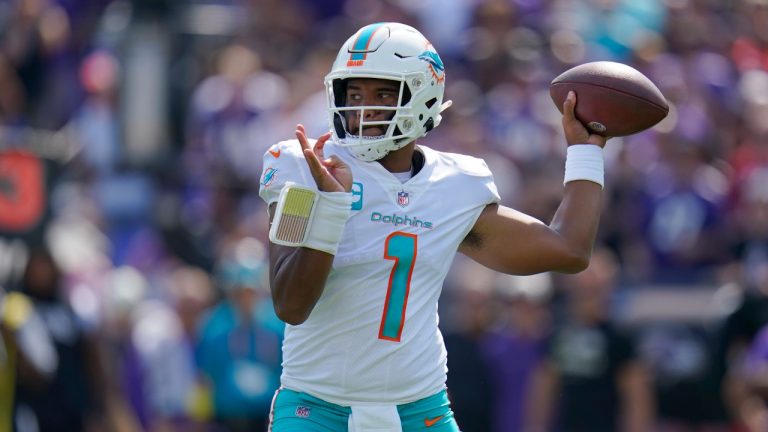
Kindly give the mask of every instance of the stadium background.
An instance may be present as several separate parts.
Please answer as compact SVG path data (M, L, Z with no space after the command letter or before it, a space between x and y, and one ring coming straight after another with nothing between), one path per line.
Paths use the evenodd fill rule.
M749 342L768 319L764 299L768 291L768 2L761 0L355 0L172 1L168 0L5 0L0 3L0 280L6 291L23 290L22 277L30 251L45 244L61 267L60 302L75 311L79 335L97 348L95 356L76 357L61 373L71 377L90 374L99 363L101 385L89 386L88 377L72 378L68 390L45 395L54 406L83 396L76 410L88 413L89 430L148 428L238 428L237 424L210 420L266 414L268 386L279 372L269 352L250 357L253 368L234 378L233 413L210 402L201 387L216 388L217 372L238 359L211 359L204 370L194 349L210 311L230 301L255 301L258 326L246 337L258 346L270 345L281 324L270 316L262 272L248 263L263 256L267 212L257 194L263 152L276 142L291 137L296 123L303 123L314 137L328 128L322 80L343 40L361 26L374 21L401 21L418 27L434 43L448 70L446 98L455 101L443 124L421 142L427 146L484 157L492 168L504 203L547 221L560 201L564 148L557 111L548 96L549 80L571 66L596 59L628 63L652 78L671 103L670 116L650 131L608 142L606 199L598 243L617 258L620 268L610 299L610 318L636 335L638 351L652 368L658 423L696 431L692 425L729 423L719 383L735 363L729 345ZM498 278L458 257L440 306L444 333L472 336L505 328L509 303L523 297L545 303L546 323L562 316L565 282L555 276L545 279ZM475 379L470 371L452 373L453 393L469 391ZM502 372L478 363L473 366L494 377ZM208 341L226 352L227 341ZM758 305L744 313L745 298ZM481 309L482 317L466 318Z

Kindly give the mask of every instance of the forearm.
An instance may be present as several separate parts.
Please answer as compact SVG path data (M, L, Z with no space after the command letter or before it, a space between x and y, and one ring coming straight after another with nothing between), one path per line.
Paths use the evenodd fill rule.
M350 211L352 198L349 192L335 190L329 193L318 181L319 193L309 188L288 182L281 191L277 202L271 205L269 209L270 218L269 245L270 267L270 283L274 307L278 317L285 322L292 325L298 325L306 321L322 293L333 263Z
M280 319L289 324L296 325L303 323L309 316L323 291L328 276L330 272L334 256L322 251L302 247L296 248L286 247L270 243L270 283L273 302L276 313Z
M550 225L552 229L558 232L564 241L572 258L569 266L561 271L577 272L584 269L588 264L594 242L596 237L602 206L602 187L594 182L581 180L567 183L564 190L564 195Z

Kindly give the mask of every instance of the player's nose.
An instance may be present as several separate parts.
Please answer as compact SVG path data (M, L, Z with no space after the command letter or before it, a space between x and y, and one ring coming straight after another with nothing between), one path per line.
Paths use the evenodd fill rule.
M386 110L377 109L373 108L367 108L369 109L364 109L363 118L369 120L381 117L385 115ZM370 101L372 102L366 103L366 106L376 106L376 102Z
M364 119L369 120L374 118L378 115L380 111L379 110L371 109L366 109L364 112Z

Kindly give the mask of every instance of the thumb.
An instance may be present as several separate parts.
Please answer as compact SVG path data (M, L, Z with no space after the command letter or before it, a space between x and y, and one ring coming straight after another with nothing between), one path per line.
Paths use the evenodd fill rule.
M575 116L576 95L574 91L569 91L567 96L563 104L563 114L566 120L572 120Z
M324 165L328 168L348 168L347 164L335 155L331 155L330 157L324 160Z

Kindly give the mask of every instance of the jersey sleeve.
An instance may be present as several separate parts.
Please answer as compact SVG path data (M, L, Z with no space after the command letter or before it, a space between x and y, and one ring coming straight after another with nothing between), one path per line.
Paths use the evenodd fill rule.
M483 159L465 155L453 154L453 160L457 168L466 179L462 181L471 189L467 191L473 199L477 201L476 205L485 205L500 202L500 196L491 171Z
M481 159L477 159L481 167L479 177L480 177L481 189L483 193L482 198L485 204L498 203L501 199L492 174L485 161Z
M288 181L312 188L316 188L316 184L310 172L298 141L294 139L277 143L265 152L263 158L263 170L260 179L259 196L269 205L277 201L281 190Z

